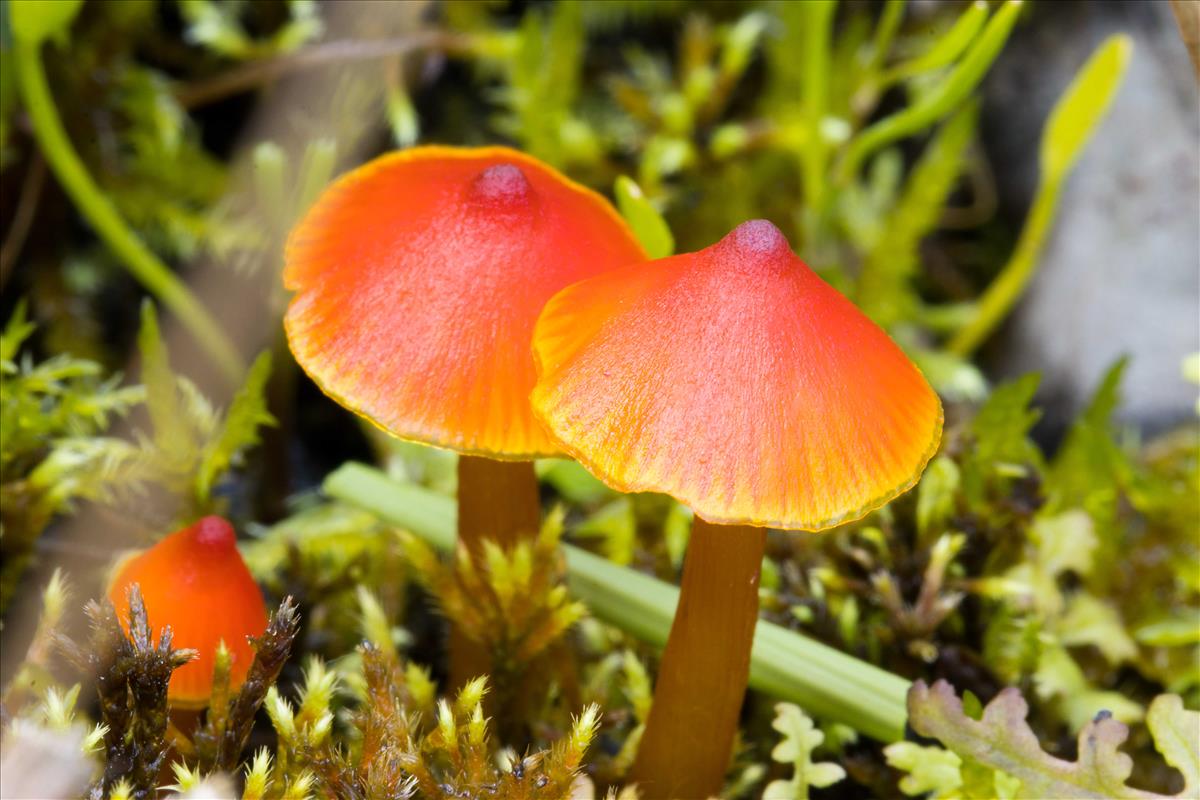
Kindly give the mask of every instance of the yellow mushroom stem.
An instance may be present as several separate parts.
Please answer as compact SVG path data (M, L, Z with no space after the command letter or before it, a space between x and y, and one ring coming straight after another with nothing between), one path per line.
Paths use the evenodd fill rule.
M467 546L478 566L482 567L482 542L489 539L505 549L510 549L523 539L532 540L538 533L540 522L539 489L533 463L529 461L502 461L478 456L460 455L458 462L458 540ZM476 676L490 671L490 660L485 648L469 639L458 630L452 629L449 640L451 685L457 687Z
M714 525L696 517L684 565L679 604L660 663L651 710L630 777L639 786L643 799L717 797L731 758L733 743L747 684L752 641L758 616L758 590L767 530L758 527Z

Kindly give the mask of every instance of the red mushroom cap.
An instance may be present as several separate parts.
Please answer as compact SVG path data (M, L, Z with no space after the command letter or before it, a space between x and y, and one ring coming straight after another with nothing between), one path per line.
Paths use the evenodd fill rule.
M533 419L527 399L537 377L529 348L534 323L547 298L568 284L646 257L632 233L606 200L531 157L506 148L421 147L382 157L338 179L294 229L287 248L284 284L297 292L284 320L290 346L299 363L328 395L395 436L498 458L521 459L554 453L556 448Z
M540 377L531 398L535 413L564 449L603 480L621 491L659 491L675 496L708 522L819 530L860 517L911 487L938 446L942 424L941 403L920 373L888 336L793 254L783 234L769 221L745 222L708 249L616 270L571 286L548 301L533 335Z
M203 707L211 695L215 652L223 640L232 658L230 680L232 690L242 685L255 655L246 637L260 637L266 628L267 614L263 598L237 549L235 531L225 519L211 515L162 539L157 544L123 564L109 587L108 596L116 608L122 625L128 634L128 588L138 583L152 630L172 627L174 648L195 648L200 656L173 672L167 692L172 704L179 707Z

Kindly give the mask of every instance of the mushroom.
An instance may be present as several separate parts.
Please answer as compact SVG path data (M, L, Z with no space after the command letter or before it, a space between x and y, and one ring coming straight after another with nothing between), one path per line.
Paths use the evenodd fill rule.
M216 652L222 641L231 656L230 688L235 691L244 681L255 655L248 638L261 636L267 625L267 613L262 595L236 548L236 533L226 520L211 515L162 539L152 547L120 565L107 592L116 609L122 625L129 633L129 587L139 585L150 623L160 629L169 625L174 633L173 645L178 648L194 648L199 657L174 671L169 681L168 697L173 707L190 710L206 706L211 695Z
M568 284L647 257L628 227L605 199L530 156L503 147L467 148L428 146L389 154L349 173L328 188L291 234L286 251L285 286L297 292L284 319L288 340L297 361L327 395L394 436L459 451L458 536L476 554L484 536L506 547L537 532L540 508L532 458L557 454L556 447L533 419L527 399L536 379L529 348L533 325L546 299Z
M943 421L940 401L918 370L888 336L795 256L780 230L767 220L752 220L704 250L612 271L567 287L548 302L536 325L533 342L539 377L531 398L535 414L562 448L610 486L625 492L662 491L691 506L696 516L684 566L679 604L660 664L653 705L631 775L648 797L710 797L719 791L729 760L748 673L750 649L758 611L758 584L767 528L817 531L859 518L911 488L938 446Z

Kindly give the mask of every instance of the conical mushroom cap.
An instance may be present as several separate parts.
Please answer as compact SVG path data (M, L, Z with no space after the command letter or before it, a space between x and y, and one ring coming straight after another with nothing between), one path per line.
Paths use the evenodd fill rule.
M117 610L121 623L128 634L128 588L138 583L152 631L172 627L174 648L196 648L200 657L177 669L172 675L167 693L173 706L188 708L205 706L211 694L215 653L222 639L231 655L231 688L235 690L243 683L255 655L246 637L263 635L268 620L263 598L236 547L236 536L228 521L212 515L170 535L120 567L109 588L108 596Z
M531 398L535 413L566 451L608 484L622 491L657 491L675 496L708 522L818 530L860 517L911 487L938 446L942 424L941 403L921 374L884 332L794 256L781 232L768 221L746 222L708 249L621 269L572 285L550 300L537 323L533 342L540 376Z
M628 228L605 198L573 182L538 160L506 148L422 147L385 156L349 173L330 187L292 232L286 253L285 286L297 292L284 320L289 344L300 365L330 397L396 436L466 452L518 460L557 451L533 418L527 400L536 378L530 346L533 325L546 299L568 284L647 257Z

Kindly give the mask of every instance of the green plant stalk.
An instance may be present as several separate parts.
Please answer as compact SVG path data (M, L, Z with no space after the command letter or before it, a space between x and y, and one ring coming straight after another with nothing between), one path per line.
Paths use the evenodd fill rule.
M989 286L980 299L969 322L956 333L947 345L947 350L955 355L966 356L973 352L1005 317L1019 298L1036 270L1038 256L1054 218L1061 189L1061 180L1043 183L1036 195L1012 256L999 275Z
M981 33L949 75L936 86L912 104L868 127L851 142L837 168L837 180L842 183L853 179L868 156L883 147L899 139L921 132L957 108L977 86L987 72L1009 37L1022 5L1022 0L1007 0L988 22Z
M886 72L881 80L881 89L918 74L943 68L958 58L968 47L982 28L988 17L988 7L985 0L974 0L955 22L950 29L923 54L910 60L897 65Z
M826 202L826 165L830 147L823 134L822 125L827 110L830 54L833 19L837 4L829 0L816 0L804 4L805 68L803 107L806 132L804 145L797 154L799 158L801 183L804 195L801 226L806 252L814 255L820 248Z
M749 687L777 698L797 703L816 716L846 724L875 739L887 742L901 739L907 715L906 700L909 681L774 624L760 620L756 629L750 667ZM570 545L563 545L571 593L586 603L594 616L659 649L665 645L679 598L678 588ZM376 469L350 462L327 476L323 489L329 497L371 512L390 523L404 528L438 549L449 552L455 545L456 511L453 499L414 485L394 481Z
M1114 35L1105 41L1091 56L1056 103L1043 130L1040 148L1040 179L1033 203L1012 257L980 299L975 314L950 340L947 349L956 355L965 356L975 350L1004 318L1019 298L1035 272L1037 259L1054 218L1063 185L1107 111L1122 82L1133 52L1132 40L1126 35Z
M240 355L221 329L178 277L154 255L128 226L100 188L95 184L71 143L62 124L46 79L37 44L18 39L14 42L15 60L19 90L40 148L57 179L79 210L134 277L179 318L234 386L240 381L245 368Z
M885 5L876 28L871 49L871 56L865 72L873 78L878 73L886 59L893 40L902 20L907 0L886 0Z

